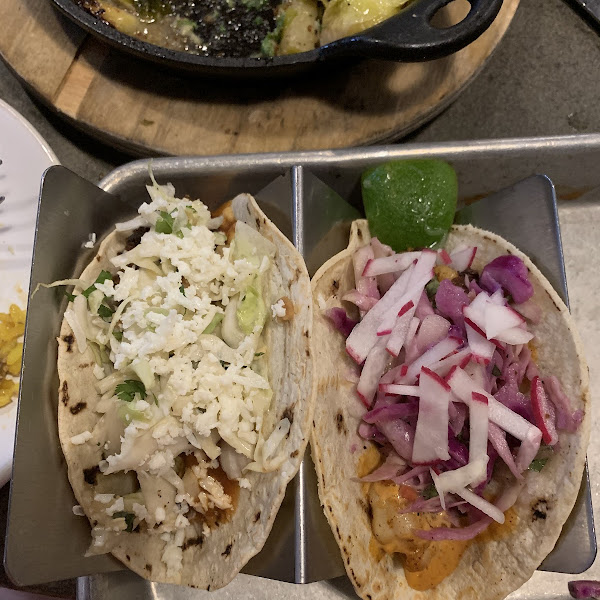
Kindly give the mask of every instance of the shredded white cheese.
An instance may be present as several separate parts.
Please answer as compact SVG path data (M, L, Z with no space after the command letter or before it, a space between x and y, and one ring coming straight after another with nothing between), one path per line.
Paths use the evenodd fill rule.
M72 437L71 436L70 442L74 445L81 445L85 443L92 438L92 433L89 431L85 431L81 433Z
M212 218L206 206L197 200L175 198L174 186L153 184L147 188L152 201L140 205L138 217L117 226L119 232L144 228L135 246L111 258L111 273L103 271L93 284L96 289L85 297L78 286L65 316L73 329L80 353L91 347L97 362L93 370L102 399L97 408L103 416L94 430L94 438L103 452L99 467L104 476L134 471L142 489L127 495L95 494L94 500L103 505L93 546L103 546L107 538L146 521L147 531L165 541L162 559L170 576L182 568L182 545L194 511L228 510L233 502L211 470L221 467L222 443L242 462L235 476L241 488L251 489L251 477L238 477L245 465L251 470L265 472L276 469L287 456L280 451L291 426L287 418L280 421L270 435L263 433L263 423L270 407L272 393L266 361L259 359L265 352L262 330L266 319L286 317L284 299L271 298L268 283L275 253L274 244L239 220L232 246L226 247L226 235L216 230L224 218ZM83 444L93 436L87 431L71 438L72 444ZM86 244L95 245L95 234Z
M271 309L273 318L277 318L278 317L282 318L286 316L286 309L284 304L283 299L279 299L275 304L271 305Z

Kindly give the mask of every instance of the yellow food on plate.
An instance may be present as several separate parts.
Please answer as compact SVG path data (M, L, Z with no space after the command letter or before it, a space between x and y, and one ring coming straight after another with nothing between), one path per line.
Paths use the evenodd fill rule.
M7 405L17 395L19 387L18 379L21 367L23 345L22 338L24 332L26 311L12 303L8 313L0 313L0 407Z

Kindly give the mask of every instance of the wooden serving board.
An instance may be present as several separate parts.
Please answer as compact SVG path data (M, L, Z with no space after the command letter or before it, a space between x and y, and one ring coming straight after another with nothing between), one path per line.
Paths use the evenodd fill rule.
M169 72L113 49L84 32L57 11L50 0L0 0L0 54L31 91L59 113L81 128L122 149L139 154L196 155L337 148L391 141L410 132L442 110L479 71L505 33L517 8L519 0L506 0L495 22L479 39L455 55L427 63L404 64L378 61L365 61L350 67L333 67L323 74L296 79L246 82L223 82Z

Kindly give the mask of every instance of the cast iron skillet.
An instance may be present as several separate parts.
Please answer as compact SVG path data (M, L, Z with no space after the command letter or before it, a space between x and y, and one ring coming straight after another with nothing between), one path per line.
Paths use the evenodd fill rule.
M336 59L361 59L372 58L408 62L421 62L443 57L458 51L479 37L491 24L501 8L502 0L469 0L471 10L462 22L442 30L431 25L430 21L439 9L449 4L453 0L418 0L396 15L378 25L355 35L338 40L308 52L270 58L221 58L198 55L163 48L123 34L77 5L74 0L54 0L55 4L69 17L88 31L116 47L142 58L164 66L203 75L233 76L237 77L283 75L295 75L321 63L337 63Z

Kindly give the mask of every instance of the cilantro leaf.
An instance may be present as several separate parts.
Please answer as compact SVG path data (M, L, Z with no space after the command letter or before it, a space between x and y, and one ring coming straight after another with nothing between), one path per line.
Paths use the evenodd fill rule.
M425 286L425 290L430 300L435 297L438 287L439 289L440 282L436 279L438 278L434 278Z
M422 497L425 499L430 499L434 497L439 496L439 494L434 484L432 483L425 487L422 493Z
M156 232L161 233L169 234L173 233L173 228L174 220L173 216L165 211L160 211L161 218L157 220L155 227Z
M492 375L496 376L497 377L501 376L502 373L501 372L497 365L494 365L493 369L492 370Z
M88 298L91 293L96 290L95 283L101 284L104 283L107 279L112 279L112 275L109 271L102 270L93 284L81 293L87 298Z
M185 288L182 284L179 288L179 291L185 296L186 296L185 292Z
M175 234L178 238L183 239L184 235L182 231L180 230L181 231L177 231Z
M135 516L134 514L126 511L118 511L113 514L113 519L120 518L124 518L126 523L126 532L133 532L133 527Z
M539 472L542 470L548 460L548 458L535 458L530 464L528 468L528 470Z
M113 330L113 335L117 341L122 341L123 337L123 333L124 332L120 331Z
M133 401L136 394L140 395L141 399L145 399L146 395L146 390L144 385L141 381L135 380L125 380L125 382L117 385L115 389L115 393L122 401L129 402Z
M67 291L65 291L65 296L67 297L69 302L73 302L76 296L77 295L72 294Z
M101 304L98 308L98 314L100 317L106 321L111 321L114 313L114 310L107 306L103 304Z

